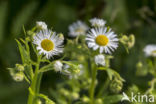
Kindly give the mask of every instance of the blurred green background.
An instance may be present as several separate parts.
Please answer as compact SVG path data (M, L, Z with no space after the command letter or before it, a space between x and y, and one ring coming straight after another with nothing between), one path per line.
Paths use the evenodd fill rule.
M32 28L36 23L36 21L45 21L50 29L51 27L58 32L62 32L67 37L69 23L70 24L77 20L82 20L88 23L88 19L95 17L99 17L104 19L107 21L107 25L111 26L116 33L130 34L133 33L136 37L136 43L134 48L127 54L122 45L118 49L115 54L115 58L112 62L113 68L117 70L126 81L124 84L124 91L130 86L134 84L140 87L143 91L147 89L147 82L152 79L149 74L145 77L138 77L134 74L136 71L136 64L143 56L142 50L145 45L151 43L156 43L156 0L1 0L0 3L0 104L26 104L28 93L27 89L29 85L24 82L17 83L13 81L6 67L14 67L15 64L21 62L20 57L15 39L23 36L22 26L24 25L27 30ZM41 92L44 92L52 98L52 97L49 93L49 89L56 86L56 84L63 79L59 74L52 71L44 74L41 86ZM98 79L102 81L102 75L101 73Z

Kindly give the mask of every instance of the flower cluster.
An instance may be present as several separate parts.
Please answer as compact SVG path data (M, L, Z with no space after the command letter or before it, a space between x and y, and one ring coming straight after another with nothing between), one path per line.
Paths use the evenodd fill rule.
M110 90L114 93L119 93L122 89L124 80L119 73L114 70L110 68L110 61L113 57L112 54L118 47L119 41L123 44L128 46L131 48L134 44L134 36L126 37L124 36L120 38L112 29L106 26L106 21L102 19L98 18L94 18L89 20L90 24L90 27L86 24L80 20L70 25L69 28L68 36L73 38L67 39L66 45L64 42L64 35L61 33L58 34L54 31L49 29L45 22L40 21L36 22L36 26L30 30L26 32L24 39L20 38L17 42L21 56L22 64L16 64L16 68L9 68L11 75L17 81L22 81L24 78L29 84L29 93L28 104L32 104L36 103L38 104L42 104L42 102L46 104L56 104L45 95L39 92L39 88L41 80L43 73L52 70L66 77L67 75L68 80L66 80L62 83L56 85L56 90L53 90L52 96L54 97L57 104L62 104L73 103L78 101L82 104L86 103L95 104L103 104L102 95L103 97L104 89L100 92L96 91L96 87L99 83L97 77L99 69L100 70L106 71L108 75L108 81L106 88L110 87ZM98 97L95 97L95 92L98 93ZM83 91L88 91L88 93L80 93ZM57 61L55 58L57 54Z

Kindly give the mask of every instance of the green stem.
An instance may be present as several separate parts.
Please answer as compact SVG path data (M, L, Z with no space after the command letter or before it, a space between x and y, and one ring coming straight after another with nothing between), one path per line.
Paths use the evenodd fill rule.
M35 102L37 98L37 97L39 94L40 85L42 76L42 73L39 73L39 62L36 66L35 74L34 74L31 85L30 86L30 87L32 91L33 92L29 91L29 95L27 104L35 104Z
M110 80L108 77L105 82L102 86L98 94L97 93L97 97L100 97L103 93L103 92L107 90ZM106 92L105 93L106 95Z
M93 69L92 67L92 80L90 90L90 104L96 104L94 102L94 98L95 88L96 82L95 84L96 78L97 70L95 65Z

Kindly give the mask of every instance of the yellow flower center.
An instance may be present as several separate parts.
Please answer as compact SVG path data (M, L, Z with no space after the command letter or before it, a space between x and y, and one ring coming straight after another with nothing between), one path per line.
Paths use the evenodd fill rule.
M54 49L54 44L51 40L47 39L43 39L45 40L42 40L41 45L42 48L47 51L50 51Z
M108 44L109 40L105 35L99 35L95 38L97 39L95 40L98 45L102 46L106 46Z

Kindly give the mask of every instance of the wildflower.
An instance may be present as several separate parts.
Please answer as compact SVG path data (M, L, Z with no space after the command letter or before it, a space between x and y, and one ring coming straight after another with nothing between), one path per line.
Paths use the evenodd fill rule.
M105 66L105 56L101 54L97 55L94 57L94 60L97 66L98 65Z
M102 19L96 18L92 18L94 19L90 19L89 21L93 27L103 27L106 23L107 22Z
M99 52L102 53L104 52L107 53L111 54L111 51L114 51L118 46L118 38L116 37L117 35L112 31L110 30L112 29L107 30L109 29L102 27L98 27L100 28L92 28L91 30L87 35L87 36L86 40L89 48L93 48L93 50L95 50L99 49Z
M143 52L144 51L146 56L151 56L156 57L156 45L152 44L148 45L144 48Z
M47 26L45 22L39 21L37 22L36 23L36 27L40 30L46 30L47 28Z
M24 74L22 73L17 73L13 75L13 79L18 82L23 81L24 77Z
M56 35L56 33L49 30L42 30L39 32L33 37L34 39L33 43L37 45L37 50L39 50L39 54L40 54L44 53L42 54L46 55L47 59L48 59L54 55L58 55L58 54L63 52L63 50L62 46L63 40Z
M56 61L54 64L54 69L56 72L60 71L61 73L63 66L63 65L60 61Z
M88 26L84 23L80 21L78 21L74 23L69 26L69 36L71 37L75 37L79 35L83 35L86 34L87 29L88 31Z

